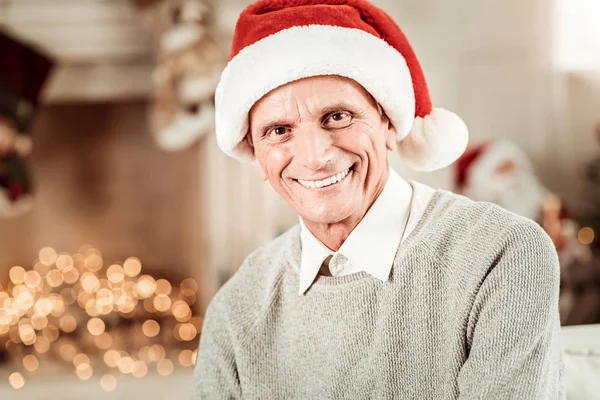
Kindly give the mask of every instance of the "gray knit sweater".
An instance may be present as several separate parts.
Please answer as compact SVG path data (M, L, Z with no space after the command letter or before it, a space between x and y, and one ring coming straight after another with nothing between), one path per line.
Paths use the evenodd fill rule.
M508 212L492 204L476 202L444 190L437 190L418 224L398 249L389 281L383 282L363 272L343 277L319 277L304 295L298 295L298 269L300 264L301 246L298 226L251 254L232 278L217 294L208 308L201 338L193 388L193 399L545 399L564 399L562 349L558 311L559 266L556 252L550 239L536 223Z

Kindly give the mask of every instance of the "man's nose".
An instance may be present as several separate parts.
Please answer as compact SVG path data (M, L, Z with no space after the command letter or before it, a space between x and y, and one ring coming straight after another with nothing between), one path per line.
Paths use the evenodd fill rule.
M330 156L332 141L330 133L323 129L304 129L297 132L294 143L294 158L305 167L314 170L320 170L330 160Z

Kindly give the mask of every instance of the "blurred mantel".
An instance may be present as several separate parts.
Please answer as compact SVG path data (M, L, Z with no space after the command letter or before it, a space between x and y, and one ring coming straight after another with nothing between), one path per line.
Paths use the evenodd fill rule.
M148 98L152 92L152 72L154 68L153 54L148 35L140 25L133 0L0 0L0 28L44 49L58 59L58 67L53 74L44 93L44 102L53 103L132 100ZM224 30L226 36L233 26L225 17ZM227 15L236 13L226 7L218 9Z

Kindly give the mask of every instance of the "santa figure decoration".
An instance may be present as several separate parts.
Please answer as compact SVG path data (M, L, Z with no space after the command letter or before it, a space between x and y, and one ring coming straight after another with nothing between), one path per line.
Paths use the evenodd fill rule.
M474 200L491 202L495 203L512 212L537 221L541 221L543 208L545 202L551 193L539 182L525 153L515 144L506 140L498 140L484 143L470 149L455 163L456 173L456 191Z
M24 158L31 152L32 143L28 130L33 118L37 107L39 94L53 66L52 60L30 45L25 44L13 37L0 31L0 218L16 217L24 213L31 208L33 200L31 179Z
M186 149L214 128L214 94L219 77L225 63L225 57L221 50L211 37L212 9L206 0L138 0L139 13L143 24L150 33L153 40L157 63L154 75L154 101L151 107L149 118L152 135L158 146L164 150L171 151Z

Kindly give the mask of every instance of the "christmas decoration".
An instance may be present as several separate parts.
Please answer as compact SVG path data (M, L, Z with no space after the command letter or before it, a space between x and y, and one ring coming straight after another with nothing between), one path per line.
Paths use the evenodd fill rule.
M575 324L600 322L600 298L596 302L588 297L590 290L600 292L600 274L598 258L593 257L592 247L594 231L573 218L559 197L548 189L539 181L527 156L516 144L506 140L494 140L476 145L469 149L455 164L456 187L455 191L477 201L493 202L508 210L536 221L542 226L556 246L561 266L561 284L560 311L562 324Z
M153 137L160 148L169 151L181 150L187 148L207 133L214 129L214 95L216 86L225 61L224 55L212 37L212 9L207 0L163 0L138 2L141 20L151 34L153 39L157 62L154 74L154 100L149 115L150 125Z
M33 203L32 186L30 175L24 159L31 152L32 144L28 129L34 116L39 94L53 66L53 62L38 50L0 31L0 218L18 217L30 209Z
M90 246L83 246L75 254L59 253L48 247L40 250L39 257L29 270L15 265L9 272L10 280L0 287L0 362L8 362L12 369L7 381L16 388L35 378L35 374L72 373L82 380L88 380L94 375L101 375L103 388L108 379L113 389L119 375L129 374L139 378L145 376L152 368L162 375L169 375L176 365L191 367L195 364L197 340L202 324L202 318L194 315L191 307L195 301L199 284L187 277L177 285L166 279L158 279L143 273L140 259L131 257L120 263L107 263L99 251Z

